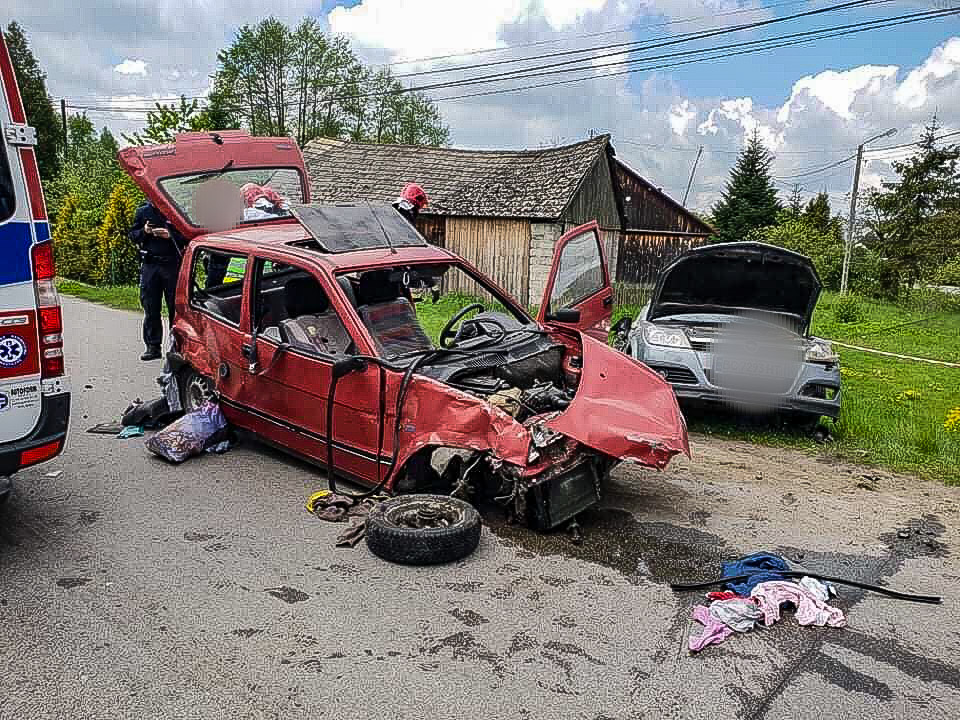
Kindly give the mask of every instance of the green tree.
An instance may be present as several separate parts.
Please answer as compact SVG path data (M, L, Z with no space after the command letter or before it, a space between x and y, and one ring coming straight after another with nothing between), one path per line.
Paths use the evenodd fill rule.
M896 181L882 183L881 190L873 192L869 199L867 217L867 232L863 242L884 258L882 276L885 294L895 297L904 284L909 288L919 281L931 279L942 266L960 253L960 148L956 145L940 146L937 139L939 124L935 115L918 144L918 151L907 160L894 162L893 166L899 177Z
M28 122L37 131L37 145L35 150L41 179L46 183L56 176L60 168L63 149L61 120L46 89L46 76L32 52L27 38L21 26L14 21L7 25L4 35L11 58Z
M359 62L345 39L326 35L315 20L308 18L292 29L275 18L268 18L253 26L245 25L238 30L231 45L217 54L218 66L213 78L217 112L258 135L293 135L302 146L317 136L347 138L364 141L438 145L449 141L449 133L435 104L423 95L408 92L386 67L375 71Z
M742 240L753 230L775 224L782 207L770 174L773 158L759 138L759 132L755 131L738 157L720 201L712 209L713 224L717 231L718 239L723 242Z
M829 198L826 192L819 192L815 198L811 199L804 210L802 217L807 224L821 233L828 233L836 222L831 215L831 210L829 202Z
M51 217L55 218L53 236L59 271L65 276L93 283L99 279L100 255L98 235L108 211L110 197L116 184L125 176L116 159L117 142L106 128L98 135L93 125L85 115L74 115L67 120L71 151L59 174L51 183L45 194L51 209Z
M185 96L181 95L179 105L155 103L155 109L147 113L147 124L144 131L135 133L131 136L123 134L123 138L129 143L134 145L161 144L173 142L177 134L182 132L219 129L226 129L212 127L209 122L214 118L210 113L200 112L198 99L194 99L188 102Z

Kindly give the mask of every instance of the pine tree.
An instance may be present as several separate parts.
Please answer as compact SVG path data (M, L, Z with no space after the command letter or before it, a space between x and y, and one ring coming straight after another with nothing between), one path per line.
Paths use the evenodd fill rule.
M822 233L826 233L830 230L832 222L831 211L829 202L829 198L826 192L819 192L817 196L809 201L803 213L803 220L811 227Z
M712 210L713 222L719 241L726 242L744 240L752 230L775 225L777 213L783 210L769 172L773 159L760 140L756 129L739 156L720 200Z
M885 259L885 292L894 296L904 282L909 288L921 280L931 278L943 264L960 254L960 145L940 146L937 137L939 124L935 115L918 144L918 152L906 160L892 162L899 178L896 182L883 182L883 189L872 194L869 204L868 222L869 231L863 241Z
M14 21L7 25L4 35L14 68L28 122L37 132L36 154L41 178L45 183L55 177L59 171L61 163L62 139L62 123L46 90L46 76L30 49L29 43L20 25Z

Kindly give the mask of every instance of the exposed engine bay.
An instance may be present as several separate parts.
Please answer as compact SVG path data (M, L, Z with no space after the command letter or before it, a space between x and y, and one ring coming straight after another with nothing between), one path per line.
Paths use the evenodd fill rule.
M453 482L453 494L478 499L494 497L518 520L526 520L539 529L550 529L574 519L576 514L599 501L599 483L617 462L552 429L545 424L568 408L579 385L580 359L568 345L552 339L539 325L522 323L502 312L481 312L462 323L450 346L458 350L421 368L420 373L481 398L512 417L530 432L531 443L527 466L521 467L505 463L486 453L458 454L440 472L442 479Z

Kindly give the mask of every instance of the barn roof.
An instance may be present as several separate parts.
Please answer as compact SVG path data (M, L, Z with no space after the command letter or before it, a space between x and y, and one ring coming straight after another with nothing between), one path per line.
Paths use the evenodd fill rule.
M378 145L323 138L314 139L303 150L311 185L311 197L314 202L333 203L364 201L388 202L394 200L407 182L423 185L430 199L426 213L440 215L510 217L546 219L559 218L577 190L583 178L609 146L610 135L600 135L589 140L565 146L534 150L496 151L397 145Z

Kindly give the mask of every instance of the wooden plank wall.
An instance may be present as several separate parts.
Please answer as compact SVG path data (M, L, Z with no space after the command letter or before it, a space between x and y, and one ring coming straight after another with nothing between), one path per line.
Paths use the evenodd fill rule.
M623 205L625 228L629 230L640 229L710 234L710 228L691 213L642 180L634 176L629 170L619 163L614 163L614 169L620 188Z
M569 228L595 220L604 229L619 229L621 225L607 155L604 153L598 157L594 165L584 178L579 188L560 218Z
M445 247L445 230L446 218L442 216L435 216L422 214L417 217L416 224L417 229L425 238L430 243L439 247Z
M513 296L523 302L527 299L529 284L529 259L531 232L530 221L488 218L447 217L444 237L445 247L463 257L493 279ZM472 294L474 287L449 287L444 290Z

